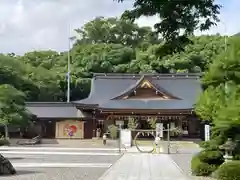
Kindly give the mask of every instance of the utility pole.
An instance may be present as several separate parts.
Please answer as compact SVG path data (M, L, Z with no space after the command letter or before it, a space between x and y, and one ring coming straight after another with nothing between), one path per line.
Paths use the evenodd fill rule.
M224 49L226 53L227 50L227 27L225 23L223 23L224 27Z
M69 104L70 100L70 85L71 77L70 79L71 73L71 67L70 69L71 62L70 64L71 60L71 56L70 52L71 48L71 35L70 31L71 32L70 26L69 24L69 29L68 44L68 56L67 71L67 101Z
M225 58L227 58L226 54L227 50L227 27L225 23L223 21L222 23L224 27L224 44ZM227 99L227 97L229 90L228 82L227 81L229 80L225 79L224 87L225 97L225 102Z

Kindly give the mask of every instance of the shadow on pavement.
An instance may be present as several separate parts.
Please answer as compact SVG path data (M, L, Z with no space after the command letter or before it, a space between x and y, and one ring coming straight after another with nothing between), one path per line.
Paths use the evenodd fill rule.
M7 159L11 160L9 161L14 160L22 160L26 158L20 157L7 157Z
M29 171L21 170L17 170L17 173L13 175L1 175L1 177L8 177L12 176L12 177L21 175L34 174L39 173L41 172L33 171Z

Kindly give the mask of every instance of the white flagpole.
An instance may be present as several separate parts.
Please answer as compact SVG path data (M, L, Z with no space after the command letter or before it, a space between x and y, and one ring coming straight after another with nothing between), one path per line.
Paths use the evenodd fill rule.
M68 68L67 72L68 70L67 75L67 101L69 104L70 100L70 80L71 82L70 74L71 76L70 72L71 74L70 70L71 72L70 66L71 56L70 52L71 48L71 38L70 40L71 36L71 31L70 27L71 28L69 24L69 30L68 45L68 63L67 68Z

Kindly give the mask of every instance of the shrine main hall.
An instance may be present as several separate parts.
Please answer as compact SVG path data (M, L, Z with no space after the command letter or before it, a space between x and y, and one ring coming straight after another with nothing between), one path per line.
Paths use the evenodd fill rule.
M154 119L165 127L168 123L171 128L179 128L186 132L185 135L190 138L199 138L200 134L200 122L194 112L194 106L202 90L199 74L188 74L180 73L178 74L94 74L91 83L91 90L89 96L85 99L69 103L61 102L33 102L27 103L27 107L30 112L35 115L37 123L43 136L47 138L69 138L68 130L73 128L74 132L71 134L71 138L92 138L96 136L97 129L101 129L102 133L107 131L109 126L113 124L117 126L121 125L122 128L128 128L128 123L129 119L133 119L139 123L139 128L144 129L150 128L147 123L150 119Z

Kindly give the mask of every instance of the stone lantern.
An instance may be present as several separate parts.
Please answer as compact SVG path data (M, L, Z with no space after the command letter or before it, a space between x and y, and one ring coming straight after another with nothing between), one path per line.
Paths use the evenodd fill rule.
M226 144L221 145L219 148L225 151L225 155L223 156L226 162L227 161L231 161L233 158L233 152L236 146L236 145L232 140L231 138L227 138L229 139L224 143Z

